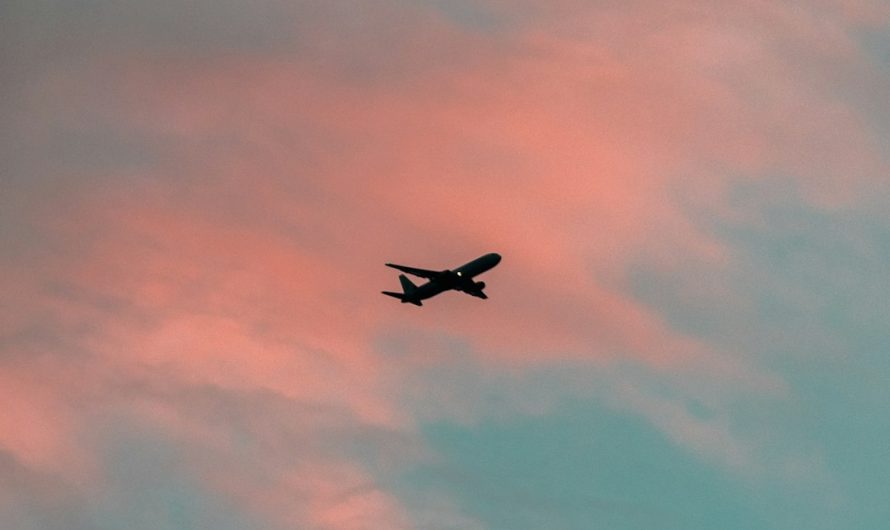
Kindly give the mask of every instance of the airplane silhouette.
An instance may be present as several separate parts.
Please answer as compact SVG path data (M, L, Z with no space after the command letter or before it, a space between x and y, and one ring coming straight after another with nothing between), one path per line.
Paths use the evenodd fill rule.
M382 291L383 294L399 299L403 303L410 303L422 307L422 300L427 299L448 290L455 290L483 299L489 298L483 291L486 283L474 281L474 277L496 266L501 260L501 256L496 253L489 253L453 270L435 271L387 263L385 265L411 275L429 280L420 286L416 285L404 274L399 275L403 293Z

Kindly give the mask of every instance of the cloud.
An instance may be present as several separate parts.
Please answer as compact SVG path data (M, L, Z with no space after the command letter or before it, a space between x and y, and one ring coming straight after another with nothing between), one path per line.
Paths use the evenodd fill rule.
M634 273L643 265L699 289L688 296L749 304L744 294L713 278L740 266L733 243L700 222L701 212L727 222L751 219L751 209L738 205L734 184L785 175L799 186L804 201L821 209L853 208L888 166L870 124L843 96L856 76L871 71L850 32L887 20L879 4L826 2L800 8L757 2L735 2L718 10L692 1L666 8L644 2L598 7L563 1L544 12L527 2L513 7L497 2L429 6L389 2L379 8L323 3L191 6L87 3L81 11L48 2L13 6L17 51L3 68L14 74L3 132L14 174L3 183L0 264L0 393L6 406L0 442L11 462L3 476L60 477L101 490L132 484L124 460L137 442L120 429L156 434L163 451L146 455L138 474L159 468L146 487L172 477L194 507L234 503L239 520L330 529L374 527L409 528L432 516L474 525L449 499L426 499L425 507L409 506L387 482L403 468L429 458L418 426L428 421L476 422L519 414L546 414L570 398L596 399L643 416L675 443L733 472L765 467L762 447L733 423L738 403L785 400L795 390L742 344L699 336L634 291ZM427 267L452 266L487 251L500 251L505 261L489 274L492 300L467 310L467 300L447 295L415 313L376 294L395 280L381 263L391 261ZM124 518L145 507L142 491L123 492L117 509L77 512L87 519ZM70 509L51 492L50 506ZM614 393L588 389L595 380Z

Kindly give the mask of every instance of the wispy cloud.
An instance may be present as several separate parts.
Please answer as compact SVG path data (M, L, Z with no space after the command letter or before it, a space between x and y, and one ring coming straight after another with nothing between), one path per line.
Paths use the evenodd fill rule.
M754 325L715 303L750 308L758 302L726 278L747 266L742 249L713 224L743 224L768 233L771 221L739 198L739 183L792 182L803 205L825 212L851 210L873 201L889 165L866 89L887 84L857 40L857 30L886 26L889 14L882 2L822 2L794 5L744 1L714 7L696 2L601 5L482 2L344 3L176 4L16 3L3 25L4 49L3 155L12 171L0 185L0 398L1 479L24 476L33 505L70 513L72 527L136 518L151 528L151 506L174 528L177 502L193 507L189 521L224 524L207 513L226 505L233 521L326 529L483 525L445 495L407 501L393 484L400 471L432 458L420 427L431 420L474 424L494 418L549 414L567 400L587 399L642 416L678 446L739 477L783 467L791 480L828 474L817 456L802 461L768 446L783 433L745 430L741 403L759 410L796 398L794 384L744 340L707 334L658 304L677 290L639 285L640 276L684 284L684 302L716 311L725 329ZM480 305L446 295L414 313L375 294L395 280L381 265L387 260L444 268L493 249L506 257L490 275L492 300ZM147 503L129 473L145 475L144 488L173 476L179 493ZM53 528L56 523L7 502L0 508L27 528ZM127 467L143 436L155 435L157 448ZM784 282L764 270L763 282Z

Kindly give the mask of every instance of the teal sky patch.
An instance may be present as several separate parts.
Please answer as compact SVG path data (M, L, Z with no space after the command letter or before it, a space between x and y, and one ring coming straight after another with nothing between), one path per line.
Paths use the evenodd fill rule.
M886 406L890 399L886 382L890 380L890 305L890 277L886 222L882 217L859 211L827 211L806 204L791 181L780 180L765 184L749 184L736 188L734 206L745 213L746 223L710 218L701 222L732 250L730 265L721 270L709 269L704 276L693 262L686 271L668 273L641 266L632 275L631 288L635 296L665 316L676 327L769 368L789 384L790 394L784 402L771 404L737 403L733 414L747 432L767 431L771 441L763 449L768 458L780 450L792 455L797 450L814 467L823 467L822 471L802 470L820 475L821 486L808 486L802 477L795 479L793 470L787 472L790 490L777 492L770 521L787 521L794 511L823 514L822 524L833 524L838 528L884 528L890 516L884 497L890 486L890 460L885 442L890 436L890 419ZM738 303L728 304L720 296L697 298L689 294L697 281L708 281L724 287ZM791 523L777 528L795 528Z
M471 428L447 424L430 425L426 430L427 439L442 456L441 464L416 470L404 478L403 488L417 490L442 490L459 499L462 507L492 530L552 528L569 529L611 528L617 530L647 528L677 529L710 528L738 529L770 528L761 517L754 492L675 446L640 418L611 411L590 402L575 402L546 417L526 417L510 423L491 422Z

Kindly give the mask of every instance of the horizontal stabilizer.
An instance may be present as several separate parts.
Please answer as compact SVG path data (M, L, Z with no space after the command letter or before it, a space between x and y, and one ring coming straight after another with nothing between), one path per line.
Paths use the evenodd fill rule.
M384 294L398 299L403 303L410 303L417 306L422 306L422 301L415 299L407 298L404 294L400 293L385 291L380 291Z
M390 296L396 298L400 300L404 300L404 297L402 293L391 292L387 291L382 291L382 294Z

